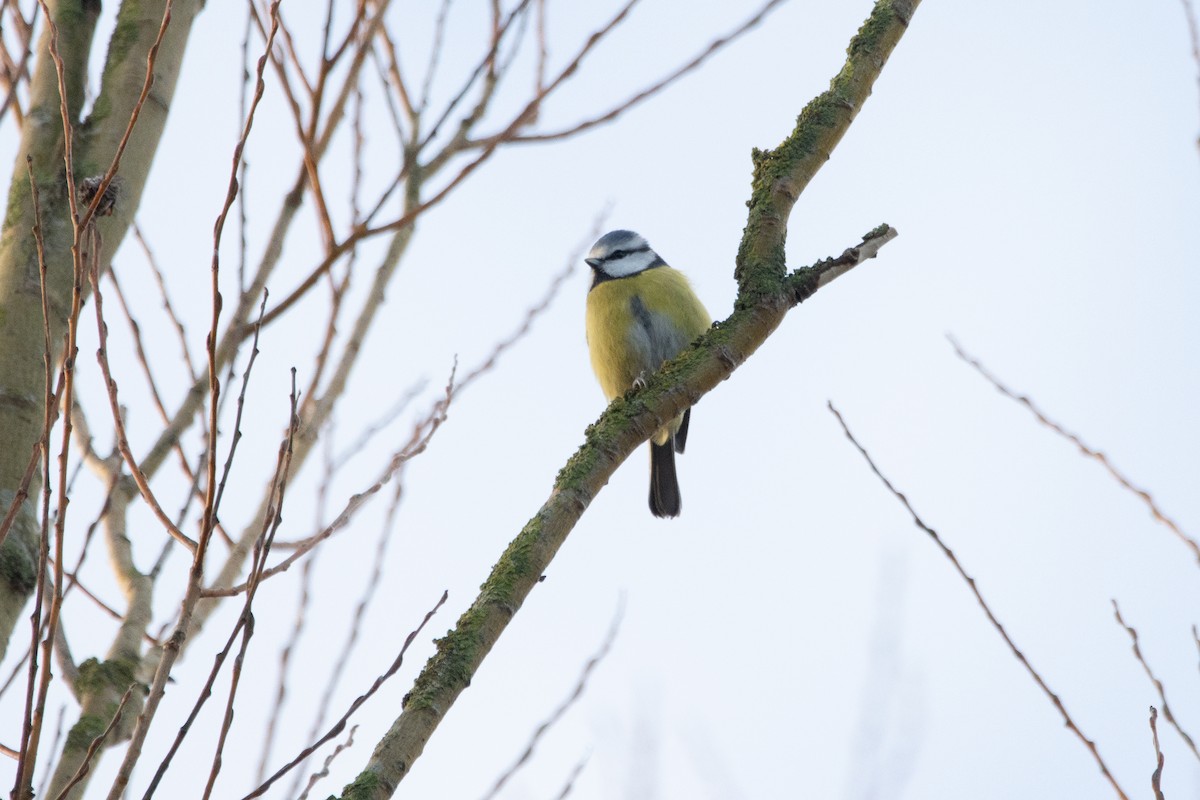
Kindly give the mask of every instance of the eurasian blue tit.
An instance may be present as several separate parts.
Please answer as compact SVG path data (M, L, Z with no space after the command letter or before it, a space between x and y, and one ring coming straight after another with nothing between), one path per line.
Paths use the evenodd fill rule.
M682 273L668 266L641 235L624 229L607 233L594 244L584 261L593 269L593 279L586 301L586 332L592 366L604 393L610 401L675 357L711 326L711 318ZM675 453L684 453L690 416L689 408L650 437L651 453L650 510L657 517L677 517L682 509L675 465Z

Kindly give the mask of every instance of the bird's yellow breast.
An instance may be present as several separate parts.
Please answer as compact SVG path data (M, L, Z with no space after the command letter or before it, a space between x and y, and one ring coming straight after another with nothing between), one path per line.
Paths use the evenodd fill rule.
M666 265L649 269L631 276L600 282L587 295L586 331L592 365L605 396L610 400L628 390L640 375L648 375L679 353L711 326L711 319L682 273Z

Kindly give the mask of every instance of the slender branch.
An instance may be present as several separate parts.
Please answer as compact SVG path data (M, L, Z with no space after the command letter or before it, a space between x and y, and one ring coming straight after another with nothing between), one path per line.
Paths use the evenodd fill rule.
M1192 56L1198 70L1197 81L1200 85L1200 26L1197 22L1197 14L1192 0L1180 0L1185 16L1191 46ZM1200 136L1196 142L1200 147Z
M111 786L107 800L120 800L128 785L134 766L140 757L145 739L162 698L172 669L182 649L200 594L204 573L204 562L210 535L215 523L215 440L217 435L216 410L218 396L216 360L215 352L221 299L217 284L219 261L218 251L225 218L237 193L238 166L252 127L255 113L265 88L263 76L267 59L265 53L257 63L254 95L238 141L235 146L230 182L223 207L214 226L213 260L211 269L213 286L211 324L207 346L211 410L207 470L207 494L201 526L201 533L194 551L185 592L171 637L158 653L152 682L123 759ZM272 32L276 30L279 0L271 4ZM272 40L268 37L266 51L270 51Z
M1200 542L1185 533L1176 522L1161 510L1149 492L1133 484L1108 458L1104 453L1089 446L1077 435L1066 430L1058 423L1048 418L1028 396L1017 393L1003 383L976 359L967 353L953 337L947 336L959 357L973 368L1002 394L1026 407L1040 423L1074 444L1082 454L1099 462L1105 469L1121 486L1141 499L1155 520L1167 527L1182 543L1190 549L1200 566Z
M89 278L92 287L99 339L97 357L104 379L113 419L117 446L143 499L153 512L170 536L191 551L196 551L197 543L181 531L160 504L130 447L117 392L117 385L112 375L107 352L107 327L103 314L103 295L100 289L99 276L95 270L89 270ZM95 268L99 268L99 258Z
M359 726L355 725L351 727L350 731L345 741L337 745L333 751L326 757L320 770L310 775L304 789L298 796L297 800L307 800L312 790L320 780L328 777L330 767L337 756L354 744L354 737Z
M115 728L119 725L126 707L136 687L131 684L125 691L112 717L102 733L91 741L88 746L83 761L71 779L55 797L55 800L63 800L68 797L72 788L85 778L90 771L92 763L101 747Z
M515 143L546 142L568 138L598 126L614 121L626 112L652 98L704 64L710 57L760 24L770 12L787 0L770 0L741 25L729 33L712 41L707 47L691 60L653 84L615 105L605 112L558 131L515 135L509 140ZM469 146L481 146L489 141L485 139L471 142ZM544 50L540 55L544 60Z
M326 539L349 524L355 513L396 476L405 463L424 452L433 436L445 421L454 392L454 375L453 370L444 396L425 419L415 426L409 442L394 454L378 479L368 488L351 496L342 510L335 519L321 530L303 541L296 543L293 552L277 564L263 571L260 580L264 580L287 570L297 561ZM245 592L251 584L247 581L238 585L224 588L214 586L203 591L203 597L210 598L232 596Z
M556 800L565 800L570 794L574 787L575 782L578 778L589 761L590 755L585 755L574 767L568 777L560 792L556 797Z
M289 478L295 437L298 425L298 399L293 371L288 433L279 451L274 479L272 485L271 510L264 522L262 533L257 541L249 578L250 583L241 615L242 627L240 647L234 661L225 712L210 773L202 799L209 800L222 764L224 747L233 722L235 703L245 657L255 627L252 607L271 546L282 520L282 509Z
M599 649L586 663L571 693L560 704L547 719L537 726L520 756L505 772L501 774L489 792L485 795L484 800L493 800L511 778L533 755L537 745L541 739L565 714L582 696L591 674L608 654L619 630L624 611L622 600L606 635Z
M253 625L253 617L250 612L254 594L261 581L265 557L280 522L283 496L290 472L294 440L297 428L295 378L293 370L292 387L287 432L280 446L275 472L272 477L271 505L263 520L258 539L246 602L222 648L215 656L211 670L189 714L179 729L171 745L156 770L143 796L143 800L150 800L207 700L237 637L245 631L247 637ZM235 675L218 747L206 791L210 792L220 767L221 749L232 719L232 699L236 692L237 679ZM243 650L238 654L241 658L248 638L243 639Z
M1151 785L1155 795L1155 800L1166 800L1161 789L1161 779L1164 762L1164 756L1160 748L1157 727L1157 711L1154 706L1150 706L1149 723L1152 735L1153 744L1156 756L1156 767L1151 776Z
M416 637L447 600L449 594L444 591L439 600L430 611L426 613L420 624L408 634L399 652L390 667L376 679L368 690L354 700L343 715L324 736L306 748L290 762L281 768L266 781L241 800L249 800L260 796L268 790L272 784L306 759L322 745L340 733L352 715L375 694L382 685L402 666L405 653Z
M41 614L47 576L46 569L49 546L50 465L49 444L53 414L49 408L52 362L47 350L44 354L46 370L42 451L44 466L42 535L38 550L38 578L34 613L31 618L32 634L29 668L30 679L22 731L21 752L13 788L13 796L17 800L32 796L32 779L36 763L46 700L52 675L50 664L53 645L62 604L62 567L64 530L67 507L68 458L71 436L71 416L65 414L58 463L58 501L54 529L55 569L46 634L43 640L43 665L34 701L34 678L37 672L36 640L41 627ZM69 407L73 400L78 327L81 308L84 264L81 252L81 227L78 222L73 165L74 120L68 102L66 69L58 47L58 29L45 0L40 0L49 32L48 51L54 65L59 94L59 114L64 136L64 160L73 228L71 301L61 367L64 389L64 403ZM44 245L40 233L42 225L34 193L35 233L38 241L43 318L46 332L49 325Z
M827 407L836 418L845 435L864 458L871 470L880 480L888 490L904 507L910 515L915 525L932 539L966 583L991 624L1000 635L1011 651L1060 714L1066 726L1088 749L1103 775L1121 800L1129 800L1121 788L1103 760L1094 742L1086 736L1073 720L1058 695L1053 692L1011 638L982 596L973 577L966 572L952 550L947 546L937 532L926 524L918 515L904 495L880 471L867 451L854 437L840 414L830 402Z
M1141 650L1137 631L1124 620L1116 600L1112 599L1115 620L1126 632L1130 636L1132 652L1142 667L1158 694L1163 714L1167 721L1172 725L1196 758L1200 761L1200 751L1191 736L1183 729L1171 710L1165 694L1164 684L1156 677Z

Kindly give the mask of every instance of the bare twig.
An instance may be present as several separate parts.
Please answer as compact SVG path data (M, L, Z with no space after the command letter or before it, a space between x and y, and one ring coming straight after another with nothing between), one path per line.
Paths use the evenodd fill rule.
M435 606L427 613L417 628L408 634L398 654L389 668L377 678L366 692L355 699L344 714L324 736L306 748L290 762L282 767L266 781L241 800L248 800L260 796L268 790L273 783L306 759L322 745L340 733L352 715L377 692L380 687L402 666L404 656L408 648L428 622L447 600L449 594L444 591Z
M515 135L509 139L515 143L544 142L565 139L615 120L626 112L652 98L704 64L710 57L760 24L768 14L786 0L769 0L749 19L731 32L714 40L694 58L653 84L617 104L605 112L558 131ZM488 143L486 138L477 142L472 142L472 146L479 146Z
M1129 800L1103 760L1094 742L1086 737L1069 714L1058 695L1053 692L1011 638L984 599L977 586L974 578L967 573L953 552L943 541L936 531L924 523L912 507L905 495L895 488L879 469L867 451L853 436L841 415L831 402L826 405L837 420L845 435L863 457L872 471L909 513L915 525L929 536L943 553L966 583L991 624L1000 635L1014 655L1058 711L1066 725L1085 746L1091 754L1103 775L1121 800Z
M1183 729L1171 710L1165 694L1164 684L1156 677L1141 651L1138 634L1134 628L1125 622L1117 602L1114 598L1112 602L1116 621L1130 636L1133 653L1158 693L1163 714L1166 720L1172 725L1196 758L1200 761L1200 751L1190 735Z
M389 545L392 541L396 515L403 496L404 482L399 476L396 480L392 500L387 510L377 543L372 563L372 572L356 607L344 641L337 650L338 656L328 678L324 682L324 689L313 718L313 723L307 739L314 740L325 723L328 711L332 702L334 691L341 686L345 669L356 647L367 612L380 584ZM297 794L299 776L286 796L291 797ZM307 561L305 573L312 562Z
M290 471L292 450L297 424L296 409L298 400L295 389L295 378L293 374L287 432L280 446L275 472L272 478L272 505L264 520L256 545L246 602L222 648L216 655L208 677L189 713L147 787L143 800L150 800L208 698L224 664L239 634L244 634L238 658L238 669L254 624L251 609L253 597L261 581L262 569L273 538L281 520L281 506ZM232 719L232 700L236 693L238 675L234 676L226 710L226 714L206 791L210 792L220 767L223 744L230 728Z
M454 392L454 373L452 373L443 397L425 419L415 427L409 442L392 456L379 478L368 488L352 496L335 519L320 531L295 545L293 552L279 563L263 571L260 579L264 580L287 570L297 561L323 541L348 524L358 510L394 478L406 462L424 452L432 438L445 420ZM204 590L204 597L223 597L236 595L248 590L249 582L226 588L211 588Z
M1200 26L1197 22L1197 17L1194 5L1192 0L1180 0L1185 15L1191 46L1193 59L1198 69L1197 81L1200 83ZM1200 145L1200 136L1197 140L1198 147Z
M90 771L92 763L99 749L111 733L119 724L124 714L126 706L135 690L136 685L130 685L125 691L110 721L101 734L89 743L83 761L71 779L55 797L55 800L62 800L68 796L72 788L85 778Z
M240 648L234 660L226 708L210 773L202 799L209 800L222 764L224 747L233 722L235 702L245 657L254 629L252 606L273 540L282 520L282 509L285 499L285 491L289 481L294 441L298 426L298 399L293 369L288 432L280 448L274 477L272 483L272 495L261 533L256 543L245 601L241 615L242 629Z
M269 293L264 289L258 321L256 325L249 357L243 375L241 388L236 401L236 409L232 437L217 489L212 511L214 518L218 514L229 474L230 474L237 447L242 437L241 425L251 372L259 352L258 346L259 334L261 330L262 313L264 312ZM295 408L292 415L295 416Z
M343 466L356 455L360 454L369 442L373 440L375 436L394 422L425 389L427 381L421 379L409 387L385 413L365 427L353 443L332 458L332 465L335 470ZM283 547L283 542L276 546Z
M586 663L570 695L556 708L552 714L535 729L523 751L518 758L505 772L501 774L489 792L484 796L484 800L493 800L510 778L532 757L538 743L547 731L556 724L579 699L585 690L590 675L608 654L619 630L623 614L623 600L622 600L606 635L599 649Z
M330 767L337 756L354 744L354 737L359 726L355 725L351 727L350 731L345 741L337 745L332 752L325 759L320 770L310 775L304 788L296 800L307 800L311 791L320 780L328 777Z
M560 793L556 796L556 800L565 800L570 795L576 781L588 763L590 756L585 755L574 767L568 777Z
M439 63L443 47L447 17L452 0L442 0L435 22L432 44L423 82L419 104L416 110L418 115L423 113L427 107L432 87Z
M138 760L151 723L163 696L170 673L182 649L201 590L204 574L204 561L210 537L215 524L216 474L215 460L217 429L216 417L219 394L216 348L221 301L218 283L220 241L225 219L237 193L236 175L253 123L254 115L265 89L263 75L268 58L265 53L257 62L255 90L238 142L235 146L226 198L214 227L212 268L212 314L207 346L210 413L208 457L206 461L207 493L199 538L193 551L193 557L185 592L172 636L159 652L152 683L133 731L124 757L111 786L107 800L120 800L128 785L134 766ZM272 26L266 47L269 54L277 25L279 0L273 0L271 6Z
M280 653L278 676L274 704L269 716L268 724L259 756L259 761L256 779L259 783L265 778L269 760L272 754L276 732L283 715L283 709L286 701L291 657L308 622L314 559L306 560L302 570L300 584L300 596L297 606L291 633ZM296 792L292 791L286 796L294 796Z
M52 752L57 752L63 737L66 706L60 706L55 728L55 735L50 750ZM44 773L43 778L36 797L45 797L47 792L47 787L52 775L53 770L47 769ZM13 757L16 758L18 754L14 752Z
M1077 435L1066 430L1058 423L1050 419L1032 401L1028 396L1016 393L1004 384L976 359L965 352L955 338L947 336L959 357L971 366L1001 393L1023 405L1034 415L1039 422L1074 444L1082 454L1098 461L1113 478L1124 488L1139 497L1147 507L1154 519L1165 526L1190 549L1200 565L1200 543L1183 531L1178 524L1161 510L1149 492L1136 486L1121 472L1116 468L1104 453L1089 446Z
M1157 711L1154 706L1150 706L1149 723L1152 735L1153 744L1156 756L1156 766L1151 777L1151 783L1155 796L1156 800L1165 800L1164 795L1161 789L1161 779L1164 762L1164 756L1160 748L1157 729Z
M118 396L117 384L112 375L107 350L107 327L103 314L103 294L101 290L98 272L100 260L97 256L95 267L88 275L92 287L99 339L97 358L103 374L114 425L117 446L143 499L154 513L169 535L191 551L195 551L198 544L181 531L162 507L150 486L149 482L132 452L129 442Z
M33 614L31 618L32 635L29 666L29 682L22 730L21 749L12 793L16 800L32 795L32 779L36 764L45 705L51 677L50 661L62 600L62 551L67 501L68 459L71 436L70 414L64 416L61 445L58 462L59 477L58 486L59 496L54 529L56 563L48 622L42 644L44 654L40 680L37 684L35 703L34 680L37 670L36 640L41 628L41 616L47 575L46 570L49 547L50 464L49 443L54 414L50 407L53 363L49 351L49 325L44 244L41 235L41 222L38 213L39 198L35 190L32 196L35 213L35 239L37 244L43 308L43 321L47 347L44 353L46 374L42 450L44 466L42 532L38 554L38 580ZM65 69L58 45L58 28L44 0L39 0L49 29L49 53L54 64L59 92L59 114L64 133L64 158L74 236L72 249L72 293L60 371L63 379L63 401L68 408L73 401L78 325L82 302L83 262L81 252L81 229L78 219L73 172L73 118L68 105ZM26 160L33 186L31 161Z

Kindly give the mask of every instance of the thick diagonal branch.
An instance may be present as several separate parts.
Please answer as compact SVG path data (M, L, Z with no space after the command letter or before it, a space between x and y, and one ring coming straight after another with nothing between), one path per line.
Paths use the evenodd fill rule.
M755 151L755 174L749 216L735 270L739 288L735 312L653 377L645 388L614 401L587 433L587 441L559 473L550 497L497 562L475 601L443 639L406 698L403 711L377 747L366 769L344 792L342 798L389 798L421 753L430 736L465 687L593 499L621 463L657 429L712 390L752 354L780 324L790 309L837 275L870 256L896 232L885 225L871 232L863 244L838 258L788 274L784 258L785 225L798 196L825 161L865 101L877 76L903 33L919 0L880 0L850 45L846 64L827 90L804 109L793 132L775 151Z

